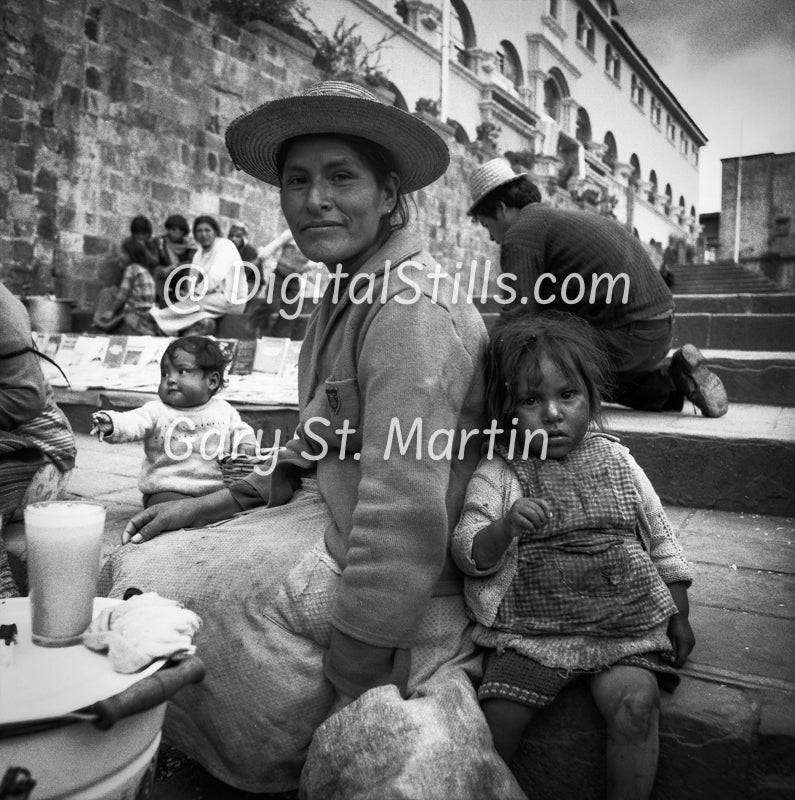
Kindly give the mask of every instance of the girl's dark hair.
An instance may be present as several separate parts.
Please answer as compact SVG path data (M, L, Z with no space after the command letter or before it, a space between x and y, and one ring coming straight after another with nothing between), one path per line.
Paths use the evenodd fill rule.
M400 177L391 153L380 145L370 140L353 135L329 133L328 136L341 140L354 149L373 172L379 186L383 187L390 172ZM410 219L410 215L407 197L402 194L398 194L396 204L389 216L390 230L394 231L406 227ZM281 177L289 148L296 142L301 140L305 136L298 136L285 140L279 147L276 160L278 172Z
M135 216L130 223L130 231L132 235L141 234L151 235L153 231L151 223L149 219L143 216Z
M503 438L507 441L517 401L517 388L521 377L530 369L533 382L540 380L540 360L546 356L569 378L581 384L588 397L591 423L601 429L602 398L607 394L610 384L610 361L598 338L598 334L585 320L570 313L550 311L538 314L529 314L521 309L499 323L491 335L486 364L487 391L486 400L489 419L495 420L504 431Z
M168 217L165 221L164 226L166 230L173 228L179 229L186 236L190 231L187 221L183 215L175 214Z
M217 237L222 236L219 224L212 216L206 215L201 215L196 217L193 223L193 234L195 237L197 226L203 223L212 227Z
M480 200L470 213L473 218L480 216L495 217L497 209L502 202L509 208L522 208L532 203L541 202L541 195L537 186L526 176L522 175L493 190Z
M193 355L197 366L207 372L217 371L220 376L219 386L212 392L212 396L226 385L225 371L230 359L222 350L217 341L209 337L194 335L181 337L174 340L169 344L164 353L161 361L167 358L171 360L177 351L182 351Z

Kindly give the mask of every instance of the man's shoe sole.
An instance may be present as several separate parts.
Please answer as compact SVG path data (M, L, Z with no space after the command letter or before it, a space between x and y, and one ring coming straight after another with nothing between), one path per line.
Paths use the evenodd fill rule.
M720 378L703 365L705 360L699 349L691 344L686 344L675 353L672 360L672 377L679 391L698 408L704 416L712 418L723 416L728 411L728 401L725 389Z

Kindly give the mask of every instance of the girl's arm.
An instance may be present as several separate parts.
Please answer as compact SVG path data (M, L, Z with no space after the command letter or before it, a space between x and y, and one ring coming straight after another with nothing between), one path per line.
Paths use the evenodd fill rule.
M513 539L517 538L526 532L538 530L548 521L550 509L549 503L543 499L522 497L515 501L507 515L482 529L475 537L472 547L472 557L479 570L488 570L499 562Z
M689 622L689 602L687 592L687 585L683 582L667 584L679 612L670 618L667 632L673 648L673 665L680 668L687 659L695 644L695 637Z

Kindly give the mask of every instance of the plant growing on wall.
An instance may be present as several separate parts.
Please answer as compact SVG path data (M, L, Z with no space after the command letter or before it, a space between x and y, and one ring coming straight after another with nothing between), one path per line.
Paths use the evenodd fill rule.
M415 104L415 111L419 113L424 113L434 117L439 117L440 112L438 101L428 98L422 97L417 100Z
M300 39L305 39L306 36L297 19L303 18L306 13L306 6L302 0L210 0L208 7L209 11L225 18L241 27L252 21L261 21Z
M346 25L344 17L339 20L331 36L320 30L304 12L303 17L310 27L307 32L316 50L314 65L331 77L347 80L362 79L372 86L389 88L390 82L386 74L380 67L380 48L396 34L385 35L372 47L367 46L359 33L355 33L360 24Z
M524 170L532 170L535 162L535 155L530 150L525 149L518 151L506 151L503 156L509 161L512 167Z

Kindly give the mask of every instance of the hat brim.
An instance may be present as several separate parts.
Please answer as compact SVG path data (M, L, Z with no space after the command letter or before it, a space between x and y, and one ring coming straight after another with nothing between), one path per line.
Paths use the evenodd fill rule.
M449 163L449 150L440 136L425 123L408 113L392 106L353 97L309 95L283 98L268 102L232 121L226 131L226 146L236 167L264 182L279 187L280 183L276 160L280 145L289 138L309 134L352 135L370 140L384 147L393 157L400 180L400 194L407 194L428 185L445 173Z

